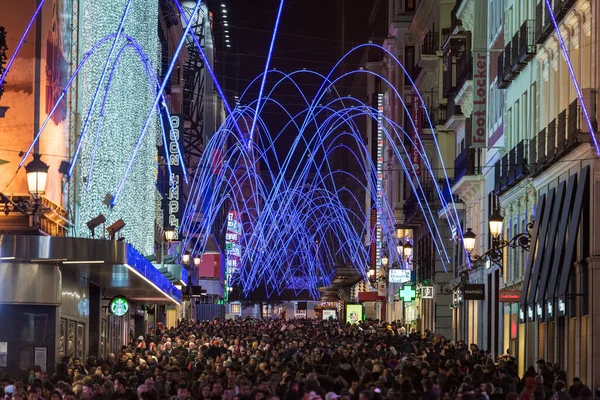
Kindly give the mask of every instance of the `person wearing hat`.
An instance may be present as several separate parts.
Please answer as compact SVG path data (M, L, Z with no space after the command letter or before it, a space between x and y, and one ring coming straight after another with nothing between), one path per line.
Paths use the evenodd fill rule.
M13 385L11 384L7 386L4 389L5 394L12 396L15 392L16 394L16 387Z
M341 397L337 394L333 392L328 392L325 397L325 400L334 400L339 398Z

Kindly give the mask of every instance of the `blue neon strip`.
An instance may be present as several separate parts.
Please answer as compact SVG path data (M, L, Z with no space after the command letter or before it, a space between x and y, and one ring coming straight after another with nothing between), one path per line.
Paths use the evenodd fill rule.
M233 112L228 102L226 97L223 92L221 87L209 61L194 31L192 31L191 36L204 62L205 67L209 73L220 97L223 102L223 104L227 111L227 115L231 115ZM189 21L183 9L178 0L174 0L180 14L185 23L188 25ZM237 132L240 138L243 138L243 134L239 126L234 119L234 124L237 130Z
M179 303L181 303L181 291L174 286L165 276L161 274L159 270L142 255L131 245L127 243L127 264L134 269L141 275L158 287L164 293Z
M153 94L156 95L156 91L160 84L158 77L154 72L148 57L139 44L131 37L125 35L129 43L123 46L118 53L112 66L100 111L100 115L97 127L89 170L87 179L86 188L89 192L93 178L93 169L98 143L100 131L102 124L106 102L111 85L114 73L124 50L128 48L133 48L138 56L145 70L148 81ZM163 146L165 153L165 160L169 157L166 134L163 124L159 123L163 140ZM163 102L157 106L157 111L160 116L161 112L160 107L164 105L164 112L171 128L173 130L169 112L166 105L163 94ZM172 186L173 184L171 166L167 161L167 165L169 176L169 180Z
M342 204L337 198L345 192L351 203L361 204L362 200L344 188L335 188L336 176L342 174L353 180L355 175L364 177L367 183L361 183L369 198L377 197L377 181L376 166L370 161L365 164L359 163L361 169L352 173L331 170L328 160L335 150L343 149L353 160L370 160L370 152L362 142L360 130L354 120L365 116L374 120L382 117L378 110L366 106L355 99L339 98L323 107L318 102L322 97L309 103L299 88L299 92L308 108L293 116L272 97L278 82L257 106L257 100L235 109L212 139L207 143L194 177L183 222L187 237L201 237L199 242L186 238L183 246L191 245L193 254L202 254L206 244L206 233L210 232L218 213L225 205L233 211L248 215L240 241L242 252L240 271L232 276L231 282L241 286L245 294L262 285L266 286L268 296L292 286L296 292L305 289L313 296L319 296L315 288L319 281L326 284L332 266L340 257L354 265L365 265L369 258L360 238L373 234L361 228L356 232L349 219L363 221L369 216L370 210L349 211L346 203ZM433 239L435 250L439 255L445 269L449 260L437 223L438 218L425 199L422 183L410 181L411 186ZM407 133L393 121L384 118L383 130L389 143L401 143L393 150L406 174L414 168L402 162L408 153L405 144ZM232 133L233 120L247 124L255 119L265 135L261 135L251 150ZM270 134L261 113L267 103L278 104L290 121L278 132ZM395 250L393 209L383 200L381 206L383 240L391 250ZM276 157L275 142L288 129L297 129L298 135L283 163ZM317 258L313 250L315 239L324 240L326 234L340 244L335 251L324 245ZM213 174L212 164L215 149L224 149L222 166ZM425 167L432 174L431 164L418 141L413 144L425 159ZM263 182L263 173L253 168L259 163L264 166L270 181L268 185ZM358 145L358 152L342 143L345 136ZM341 78L335 80L323 79L325 90L336 88L332 85ZM203 210L203 219L195 223L194 213ZM309 123L315 124L316 132L305 132ZM197 206L206 201L210 203L207 209ZM399 257L392 251L390 258L399 262ZM304 280L296 282L295 275L306 276ZM244 187L250 188L251 198L247 197ZM230 141L234 141L235 146L225 146ZM208 200L203 195L211 189ZM292 74L288 74L280 82L290 78ZM228 199L237 199L230 205Z
M6 77L20 50L32 26L43 6L46 0L41 0L29 23L12 55L2 76L0 76L0 88L4 82Z
M67 83L49 114L36 135L32 143L21 160L18 168L20 169L27 159L31 152L32 152L36 142L38 141L42 133L49 122L51 118L65 96L79 72L91 55L93 55L94 51L108 40L116 36L116 34L110 34L103 38L92 47L89 51L85 53L81 61Z
M587 108L585 104L578 80L576 76L563 38L549 0L545 0L547 10L550 16L559 41L563 56L568 68L573 83L578 96L585 119L597 154L600 156L600 147L597 140L591 119L590 119Z
M252 146L254 131L256 125L256 121L258 114L258 110L260 106L268 71L274 47L275 40L277 33L282 12L284 3L284 0L280 0L280 3L278 11L268 54L264 72L258 97L257 102L256 112L254 116L249 136L249 147Z
M87 114L84 123L69 170L67 176L71 177L75 168L78 156L89 125L91 115L94 109L95 104L107 71L114 51L119 39L125 23L126 17L129 11L131 4L131 0L128 0L127 4L118 27L118 29L107 58L104 67L94 94Z
M137 143L134 149L133 155L127 167L123 178L116 192L111 201L111 206L115 206L118 201L119 196L124 187L127 178L132 168L134 159L149 127L152 115L162 97L167 83L169 79L165 79L162 83L160 88L155 98L153 106L151 108ZM192 26L193 20L201 3L201 0L197 0L190 22L186 27L184 32L173 55L172 60L166 73L165 78L170 76L175 65L180 52L184 44L186 38Z

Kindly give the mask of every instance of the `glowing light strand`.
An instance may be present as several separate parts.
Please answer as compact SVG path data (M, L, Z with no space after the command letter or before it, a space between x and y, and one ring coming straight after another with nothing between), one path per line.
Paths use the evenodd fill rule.
M544 0L555 31L559 41L563 57L566 63L579 100L581 104L581 108L589 130L592 141L598 156L600 156L600 147L598 143L591 119L590 119L580 86L575 73L563 38L557 21L553 12L551 4L549 0Z
M265 72L264 72L258 97L257 102L257 111L253 119L251 129L249 135L249 147L251 147L253 139L254 131L256 124L256 119L258 115L258 108L260 107L261 99L262 97L271 59L274 48L275 41L284 4L284 0L280 0L280 3L270 44L269 51L267 56L267 60L265 66Z
M120 37L125 23L126 18L131 6L131 0L128 1L119 24L116 34L107 58L95 91L83 125L71 164L69 168L67 176L71 177L75 168L77 159L81 149L90 121L99 93L110 64L111 59Z
M126 181L132 167L135 156L137 153L145 135L150 125L151 118L159 102L169 80L165 79L162 83L156 95L153 106L151 108L139 138L134 149L132 158L128 164L123 177L119 185L115 194L111 200L111 206L114 206L118 201L119 196L124 187ZM197 0L190 21L187 25L181 38L172 57L172 60L165 74L166 77L170 76L175 65L180 52L185 42L185 39L191 28L198 9L202 2L201 0ZM185 168L182 168L186 182L188 181L187 175L185 172Z
M0 88L4 82L6 77L20 50L32 26L43 6L46 0L41 0L38 6L26 28L10 59L2 76L0 76Z

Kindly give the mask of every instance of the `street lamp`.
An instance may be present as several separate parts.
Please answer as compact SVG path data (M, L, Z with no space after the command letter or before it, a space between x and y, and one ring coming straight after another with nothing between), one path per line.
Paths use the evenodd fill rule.
M472 230L471 228L468 228L466 232L463 235L464 246L468 253L470 253L474 250L475 246L476 239L476 235Z
M34 159L28 164L25 167L27 177L28 189L29 191L36 200L39 196L45 193L48 172L49 166L42 161L41 160L41 155L36 153L32 155Z
M168 243L169 242L173 241L175 235L175 231L172 229L168 229L164 231L165 239Z
M383 255L381 259L381 260L383 267L387 267L389 261L389 257L388 259L387 255Z
M490 215L489 220L489 227L492 237L497 238L501 235L502 231L503 223L503 218L499 213L497 210Z
M405 230L400 224L396 224L395 229L396 238L399 240L403 239L406 235L405 234Z
M194 264L197 268L200 265L201 259L200 257L195 257L194 260Z
M480 260L489 260L500 267L502 267L502 251L506 246L515 249L520 248L526 251L530 251L531 236L530 231L533 227L534 223L533 219L527 224L526 231L518 234L509 240L504 240L502 237L503 218L496 209L489 217L489 228L492 239L492 247L481 255L476 255L472 254L475 247L476 235L469 227L463 235L463 240L465 248L469 255L471 262L476 262Z
M190 254L188 253L184 253L182 256L182 261L186 266L189 263L190 259Z
M412 257L413 249L413 247L411 243L407 240L406 241L403 246L403 254L406 258L407 260Z

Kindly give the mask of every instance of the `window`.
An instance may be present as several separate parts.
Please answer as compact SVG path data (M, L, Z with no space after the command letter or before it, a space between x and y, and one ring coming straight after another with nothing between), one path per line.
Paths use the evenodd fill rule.
M105 358L106 356L106 347L107 331L106 333L107 328L106 319L102 319L101 321L100 342L100 357Z
M239 303L230 303L230 313L240 315L241 313L241 304Z
M539 128L539 104L537 101L537 99L540 94L538 89L538 85L535 81L531 86L530 92L531 106L531 110L534 115L531 119L531 135L535 135L539 132L538 126Z
M75 321L69 321L68 324L68 335L67 352L67 356L70 357L75 357L76 334L76 325Z
M77 346L76 353L77 357L84 358L84 326L82 323L78 323L77 328Z
M61 317L60 322L60 331L59 352L59 357L62 359L65 355L65 345L67 337L67 321Z

